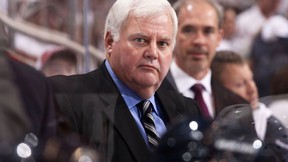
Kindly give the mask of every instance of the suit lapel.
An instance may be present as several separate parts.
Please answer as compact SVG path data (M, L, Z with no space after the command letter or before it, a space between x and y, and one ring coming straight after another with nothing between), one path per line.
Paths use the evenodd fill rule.
M127 107L124 101L120 95L114 95L114 100L110 100L110 104L106 107L104 111L107 116L114 127L113 131L117 131L112 134L116 134L119 133L120 137L124 140L127 145L127 146L133 154L137 161L142 161L143 159L147 159L147 155L149 155L149 151L143 138L135 122L135 121ZM112 97L111 95L110 98Z
M165 78L163 82L167 82L165 80L167 80L174 89L174 90L178 92L179 91L177 87L174 79L170 70L169 70L166 76L166 78Z
M171 98L169 98L167 94L169 92L165 92L165 93L159 90L156 92L156 96L157 100L159 103L162 109L168 123L172 122L171 120L176 118L177 117L181 115L177 109L177 107L175 103L175 102L172 101Z
M99 96L99 97L108 104L106 108L104 108L104 112L107 116L114 127L113 134L115 135L115 134L119 133L120 137L121 138L122 138L127 145L127 146L133 154L137 161L143 161L143 159L147 159L150 152L147 147L145 142L136 124L134 119L129 110L125 102L117 88L112 79L109 75L107 70L102 67L102 72L104 72L101 79L103 79L101 82L105 83L105 87L100 88L106 91ZM108 88L108 93L107 91Z

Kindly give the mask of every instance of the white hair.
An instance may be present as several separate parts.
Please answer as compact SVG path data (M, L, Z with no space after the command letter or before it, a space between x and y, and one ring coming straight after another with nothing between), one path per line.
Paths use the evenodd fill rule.
M176 13L167 0L116 0L116 1L110 9L108 15L106 19L104 35L104 39L108 31L109 32L110 32L112 36L114 41L118 41L119 39L121 30L125 24L127 20L129 15L132 14L137 17L149 17L158 15L162 13L168 13L171 19L173 24L172 29L173 33L173 46L175 45L177 29L178 29L178 22Z

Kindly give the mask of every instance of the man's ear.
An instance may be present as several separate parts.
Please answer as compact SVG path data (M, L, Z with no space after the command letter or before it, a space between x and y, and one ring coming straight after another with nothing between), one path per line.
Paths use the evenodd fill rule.
M113 37L111 33L112 32L107 32L105 35L105 41L104 39L105 43L105 48L108 55L110 55L112 52L112 47L114 42Z

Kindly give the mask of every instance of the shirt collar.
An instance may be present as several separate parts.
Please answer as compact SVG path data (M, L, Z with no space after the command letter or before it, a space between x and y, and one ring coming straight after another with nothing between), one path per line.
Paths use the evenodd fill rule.
M176 63L177 62L173 61L170 68L173 78L177 78L178 79L174 79L177 87L180 93L182 93L190 89L194 84L198 83L202 84L207 92L211 94L212 93L211 86L211 77L212 73L210 69L209 70L207 74L206 74L202 80L197 80L190 76L185 72L181 69L179 67Z

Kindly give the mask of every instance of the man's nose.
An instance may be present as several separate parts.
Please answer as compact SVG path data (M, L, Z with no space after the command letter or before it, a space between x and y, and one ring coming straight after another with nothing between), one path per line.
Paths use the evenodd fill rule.
M251 94L255 93L257 89L256 86L255 82L254 81L250 81L248 84L248 90L249 94Z
M145 57L147 57L151 59L155 59L158 58L158 48L157 43L150 43L150 45L149 45L147 50L145 52Z
M202 45L206 43L206 38L204 34L204 33L199 31L199 32L196 33L194 37L194 41L192 41L196 44Z

